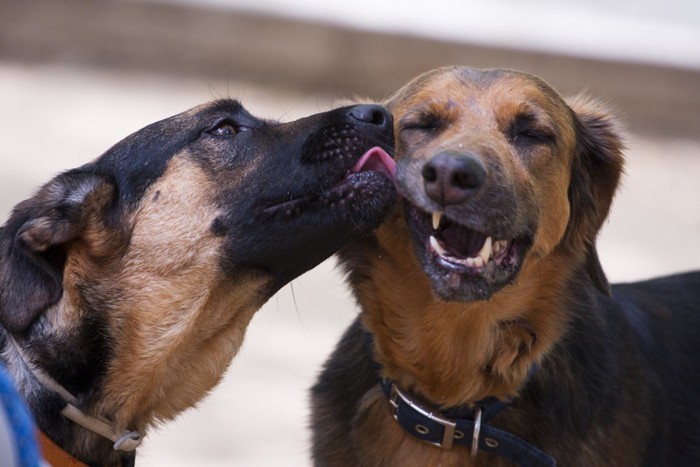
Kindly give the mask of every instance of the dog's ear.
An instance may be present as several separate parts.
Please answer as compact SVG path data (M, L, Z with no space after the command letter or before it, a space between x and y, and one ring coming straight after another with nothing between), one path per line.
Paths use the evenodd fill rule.
M0 231L0 324L13 333L20 333L26 330L41 313L59 300L62 294L63 270L65 262L67 244L81 236L89 220L111 202L114 192L114 185L108 177L77 171L70 171L58 176L39 190L35 196L17 205L7 223Z
M610 293L609 284L600 264L596 248L596 237L609 212L612 201L623 171L623 143L614 118L598 103L585 97L580 96L568 102L575 114L574 118L576 130L576 147L572 163L569 196L571 216L564 239L565 244L576 251L586 252L586 268L596 286L606 294Z

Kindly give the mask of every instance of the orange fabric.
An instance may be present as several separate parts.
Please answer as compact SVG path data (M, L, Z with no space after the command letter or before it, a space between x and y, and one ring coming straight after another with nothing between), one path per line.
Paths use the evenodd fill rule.
M38 432L38 438L39 444L42 455L45 461L53 467L87 467L87 464L80 461L65 451L57 445L42 432Z

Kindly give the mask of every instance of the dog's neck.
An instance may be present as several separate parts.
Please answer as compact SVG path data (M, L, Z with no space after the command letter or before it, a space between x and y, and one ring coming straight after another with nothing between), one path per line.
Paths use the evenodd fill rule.
M91 433L97 434L114 443L113 447L115 451L121 451L125 453L132 453L141 443L145 434L130 430L120 431L114 427L110 420L100 417L92 417L79 408L81 404L78 398L45 372L42 368L29 359L23 347L14 336L7 334L8 345L11 347L10 352L15 353L17 362L30 374L34 384L54 398L60 399L59 406L63 406L60 411L60 415ZM42 432L41 436L42 446L48 446L50 452L55 454L62 459L73 458L67 452L63 451ZM133 454L124 454L123 459L128 460L125 464L133 463ZM64 461L59 459L59 465L65 465Z
M55 320L51 331L47 333L48 323L38 321L35 325L43 328L36 339L17 336L16 344L12 338L5 336L3 359L17 386L33 413L41 431L70 454L85 462L107 465L128 465L134 452L115 451L113 440L79 424L63 414L67 400L60 390L36 375L46 375L63 387L74 397L72 404L88 417L105 421L114 433L138 432L143 434L153 425L173 418L183 410L192 406L217 384L243 340L245 328L258 306L245 302L238 305L230 300L230 293L220 298L215 290L215 305L206 299L207 313L193 308L189 317L183 310L180 320L201 319L202 314L222 321L210 326L183 326L177 336L168 335L148 338L142 333L134 332L124 336L110 351L98 376L85 383L77 385L58 370L57 363L49 358L52 351L60 355L70 352L65 339L54 339L52 332L65 334L80 331L56 328L55 323L70 321L57 318L75 313L63 301L39 320ZM196 365L203 347L217 358L206 365ZM71 373L79 374L86 363L75 360ZM182 381L182 375L187 375L186 383Z
M3 331L3 362L12 376L16 386L33 414L39 430L43 454L49 462L55 462L59 465L83 465L81 462L123 466L133 465L135 451L143 437L141 433L129 430L120 430L106 414L96 412L94 408L100 402L99 391L90 389L74 394L51 376L32 353L32 349L26 340L19 336L13 336ZM131 436L121 437L131 431Z
M465 303L440 301L434 297L428 278L422 273L415 258L405 256L379 260L368 272L373 275L370 280L355 283L356 295L363 309L361 317L364 327L375 336L375 359L381 368L381 376L396 381L399 386L422 397L438 406L449 407L465 405L491 397L503 399L516 396L526 381L531 368L536 365L563 333L562 325L567 319L552 319L565 312L562 292L567 279L560 271L554 271L552 258L526 263L523 268L532 268L520 275L521 279L497 293L488 301Z

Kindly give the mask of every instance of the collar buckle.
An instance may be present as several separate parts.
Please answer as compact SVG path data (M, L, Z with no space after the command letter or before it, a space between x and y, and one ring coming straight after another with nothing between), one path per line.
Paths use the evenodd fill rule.
M507 405L497 401L490 406L486 403L477 405L470 413L450 415L455 418L446 418L412 399L400 389L394 381L383 379L379 383L390 405L392 416L407 433L428 444L447 450L451 449L455 443L469 447L473 459L480 450L485 450L508 460L519 467L556 467L556 460L534 446L512 434L492 426L486 422Z
M481 427L482 415L482 411L478 406L475 410L474 425L471 448L470 453L472 458L475 459L479 449L479 444Z
M90 416L78 408L79 403L77 398L41 369L32 364L30 359L26 356L23 349L11 334L8 334L20 358L39 383L44 388L53 392L65 402L65 406L61 409L60 414L80 426L113 442L113 449L128 452L134 451L141 443L143 439L143 435L137 431L117 431L110 421L100 416Z
M439 442L425 441L430 444L449 451L452 447L455 439L460 439L464 437L464 433L456 429L456 422L441 416L433 412L411 399L402 392L395 383L392 382L389 397L389 402L392 407L393 416L398 422L398 411L400 402L408 405L411 409L429 420L441 426L443 430L442 440ZM419 434L427 434L428 428L423 425L415 425L414 430Z

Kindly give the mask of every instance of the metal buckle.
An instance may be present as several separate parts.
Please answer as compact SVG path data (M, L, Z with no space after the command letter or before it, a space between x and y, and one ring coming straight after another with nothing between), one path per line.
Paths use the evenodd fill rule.
M448 419L442 417L425 408L412 400L399 389L396 384L392 384L390 393L389 402L393 408L393 416L398 421L399 398L408 405L413 410L433 422L440 424L443 428L442 442L433 442L422 440L427 443L447 450L452 448L456 432L456 423Z
M479 438L480 434L482 413L481 409L478 406L475 410L475 417L473 435L471 449L471 454L472 458L476 458L478 452L479 446Z

